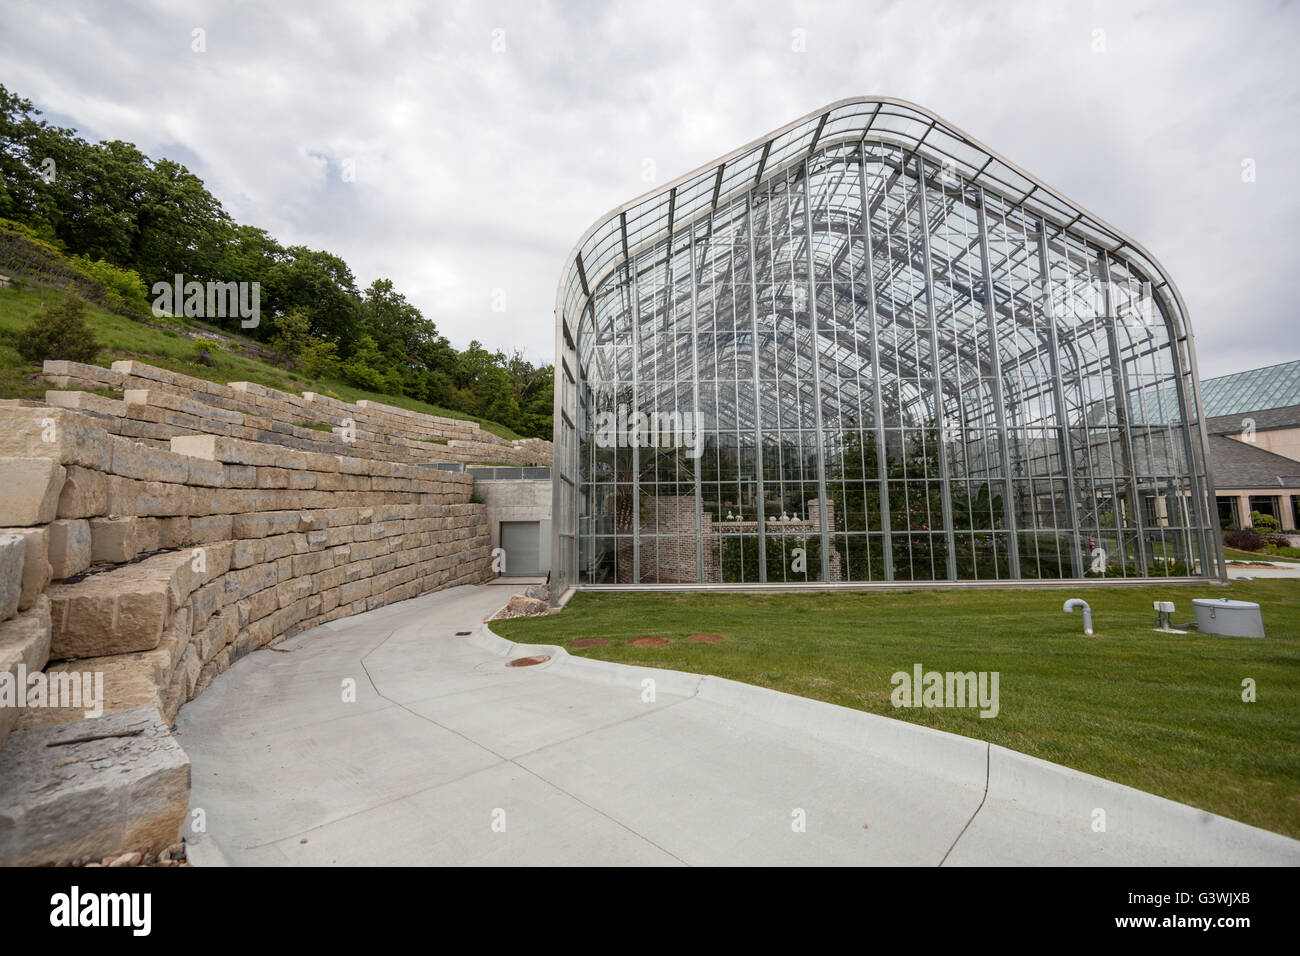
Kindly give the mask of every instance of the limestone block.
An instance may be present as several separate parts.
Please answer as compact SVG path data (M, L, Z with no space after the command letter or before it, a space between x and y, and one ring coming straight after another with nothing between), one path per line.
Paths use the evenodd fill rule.
M214 435L185 435L171 438L171 450L176 453L197 458L234 464L273 467L294 467L291 463L293 453L277 446Z
M16 732L0 753L0 864L13 866L68 863L83 857L100 858L136 851L152 856L178 841L188 808L190 772L188 759L155 708L144 707L60 726ZM59 745L85 736L97 739Z
M23 577L27 546L26 542L22 536L15 534L0 534L0 621L10 618L17 612L23 589Z
M88 522L91 541L91 552L90 559L95 563L110 563L119 564L132 561L141 550L139 538L139 521L133 517L93 518Z
M46 592L50 599L53 631L51 657L55 659L78 659L150 650L158 646L164 630L178 606L175 595L182 591L186 597L195 580L190 570L191 555L188 551L163 553L111 571L91 575L76 583L52 585Z
M82 518L100 516L107 513L108 505L108 478L101 472L73 465L67 467L67 473L57 505L57 518Z
M88 568L92 561L92 536L89 522L84 519L57 519L48 526L49 538L48 554L52 579L59 580L75 576Z
M120 476L145 481L157 482L186 483L189 476L189 463L187 458L167 451L114 436L110 443L112 451L111 472Z
M213 515L190 518L190 538L184 543L188 545L199 545L228 540L232 537L232 517L228 515Z
M120 417L125 414L125 403L121 400L109 398L85 391L47 390L45 394L45 404L50 406L73 409L109 416Z
M41 407L37 408L0 408L0 457L33 457L48 458L65 465L74 464L107 472L111 455L107 443L107 433L94 419L71 410Z
M48 660L51 636L50 603L42 594L31 608L11 619L0 623L0 748L4 745L5 739L21 716L23 708L19 705L25 701L26 689L23 685L24 676L43 670Z
M37 526L26 528L10 528L0 529L0 534L16 534L24 539L25 545L21 590L18 606L18 611L25 611L34 605L42 592L51 579L51 568L48 560L49 534L49 526Z
M66 468L51 458L0 458L0 488L5 489L0 499L0 525L13 526L29 526L48 523L56 517L59 499L66 476Z
M191 493L203 491L203 489L193 489L183 484L143 481L116 475L107 475L108 487L108 501L105 513L116 516L170 516L187 515L191 513Z

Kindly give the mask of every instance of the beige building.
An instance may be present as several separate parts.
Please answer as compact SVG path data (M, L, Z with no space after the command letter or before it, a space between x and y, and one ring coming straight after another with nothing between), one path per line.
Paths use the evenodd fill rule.
M1220 523L1224 527L1250 527L1252 511L1274 516L1285 532L1300 529L1300 360L1204 381L1203 399Z

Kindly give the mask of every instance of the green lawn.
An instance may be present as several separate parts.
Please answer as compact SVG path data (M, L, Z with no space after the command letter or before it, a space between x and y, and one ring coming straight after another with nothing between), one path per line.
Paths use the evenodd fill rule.
M215 366L194 361L194 341L181 333L185 330L202 333L211 327L192 319L178 320L174 329L164 323L148 324L109 312L87 303L86 319L103 347L95 363L107 367L115 360L134 359L212 382L249 381L288 392L313 391L350 402L365 399L420 412L479 423L484 430L510 440L522 437L506 426L482 418L404 397L369 392L336 380L313 380L247 354L224 350L215 355ZM39 366L26 363L13 346L14 335L37 315L43 302L47 304L63 294L37 285L0 288L0 398L43 398L48 385L41 379ZM231 337L231 332L220 330L222 337Z
M1300 580L1260 580L1221 587L1178 584L1148 588L963 591L950 590L801 594L579 593L560 615L495 622L492 629L513 641L564 645L577 638L611 638L609 646L571 650L575 655L721 676L983 739L1278 832L1300 838ZM1000 714L985 720L973 709L896 709L890 703L892 673L910 670L918 662L927 670L1000 672ZM1176 601L1175 624L1191 621L1193 597L1232 597L1262 604L1266 640L1154 633L1152 600ZM1093 606L1096 637L1083 636L1080 616L1063 614L1061 604L1069 596L1081 596ZM668 646L631 648L626 640L649 635L670 638ZM725 644L690 643L684 638L699 633L723 635ZM1242 702L1244 678L1256 681L1258 702Z
M1249 552L1225 547L1225 558L1230 561L1254 561L1300 563L1300 558L1262 552Z

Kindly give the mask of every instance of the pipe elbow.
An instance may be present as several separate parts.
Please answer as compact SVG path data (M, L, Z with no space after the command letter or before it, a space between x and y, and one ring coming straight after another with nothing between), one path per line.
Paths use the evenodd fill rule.
M1084 633L1087 636L1093 636L1093 631L1092 614L1090 605L1086 601L1076 598L1072 598L1065 601L1063 607L1063 611L1067 613L1072 613L1076 607L1082 610Z

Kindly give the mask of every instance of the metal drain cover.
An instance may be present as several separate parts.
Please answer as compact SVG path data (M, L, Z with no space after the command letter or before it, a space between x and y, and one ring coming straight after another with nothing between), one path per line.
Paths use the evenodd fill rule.
M472 631L455 631L456 636L467 636L471 635Z
M508 662L506 666L511 667L522 667L538 665L546 662L551 659L551 655L538 655L536 656L531 656L514 659Z

